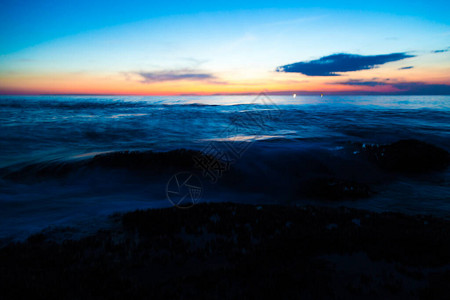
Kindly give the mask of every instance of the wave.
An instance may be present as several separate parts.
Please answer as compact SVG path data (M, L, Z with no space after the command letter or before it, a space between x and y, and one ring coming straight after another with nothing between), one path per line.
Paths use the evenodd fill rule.
M194 157L210 161L214 157L207 151L180 149L165 152L143 151L121 151L101 153L90 152L80 156L0 169L0 216L3 223L0 229L0 237L23 236L54 224L68 225L101 223L103 216L136 209L166 207L172 205L167 199L166 189L170 178L179 172L185 171L194 173L202 184L204 193L201 202L273 203L302 205L309 204L332 206L345 206L376 211L396 211L412 214L432 214L450 217L450 192L448 178L448 153L433 146L416 141L401 142L388 145L375 145L351 143L333 143L308 140L275 142L271 140L255 142L237 161L228 163L220 160L222 172L215 183L196 163ZM415 163L420 168L411 170L405 167ZM376 159L386 155L390 156L385 161ZM399 161L392 169L390 165L395 160ZM424 162L429 165L423 169Z
M83 155L75 157L75 160L70 161L55 161L36 163L31 164L14 171L8 172L8 169L2 169L4 179L17 181L42 180L50 178L59 178L80 172L101 168L112 169L122 169L130 171L135 171L146 172L156 174L170 171L176 169L192 169L194 165L193 157L197 155L203 155L200 151L181 149L165 152L143 151L127 151L109 152L98 154L90 158L84 159ZM80 160L76 158L83 158Z
M253 103L238 103L240 104L230 103L216 104L186 101L182 100L162 100L158 101L154 100L125 100L110 98L103 99L101 98L66 98L68 97L60 98L55 97L50 99L35 97L31 97L26 99L18 98L0 98L0 107L21 109L30 108L70 109L92 109L115 108L127 108L160 107L166 106L175 107L188 107L192 108L199 107L208 107L227 106L232 107L237 106L264 106L263 104Z
M130 108L151 107L155 107L159 104L153 104L146 102L133 102L111 101L91 101L93 100L85 101L56 101L42 101L44 100L37 101L29 100L31 101L15 100L2 100L0 103L0 107L4 108L29 109L33 108L62 109L78 110L85 109L93 109L116 108Z
M97 152L74 156L66 160L50 161L29 164L15 170L11 167L0 169L3 179L16 181L43 180L50 178L61 178L76 174L84 173L97 169L119 169L146 175L151 175L167 173L183 170L202 171L195 158L202 159L215 159L229 168L231 183L237 178L249 183L244 177L251 178L252 183L263 182L269 182L272 178L276 182L291 178L297 178L310 179L318 176L328 178L333 176L345 180L352 180L356 178L361 181L373 181L382 180L381 172L411 174L446 170L450 164L450 154L444 149L416 140L404 140L387 145L353 143L329 144L312 140L303 140L299 141L286 139L275 138L264 140L256 140L248 151L243 153L241 157L233 157L229 147L238 147L251 142L246 139L232 142L214 140L217 152L213 154L197 150L179 149L165 152L145 151L133 151ZM221 157L214 155L222 153Z
M173 107L187 107L191 108L200 107L247 107L252 106L256 107L263 106L261 107L267 106L267 104L261 103L254 103L250 102L246 103L220 103L216 104L186 101L182 100L163 100L159 101L151 100L119 100L111 98L104 99L100 98L89 98L85 99L75 98L50 99L34 98L33 97L28 99L14 98L0 98L0 107L5 108L13 108L17 109L34 108L67 109L92 109L115 108L127 108L160 107L168 106Z
M195 107L210 107L223 106L219 104L215 104L197 103L180 103L176 102L178 103L163 103L160 105L175 107L173 106L178 106Z

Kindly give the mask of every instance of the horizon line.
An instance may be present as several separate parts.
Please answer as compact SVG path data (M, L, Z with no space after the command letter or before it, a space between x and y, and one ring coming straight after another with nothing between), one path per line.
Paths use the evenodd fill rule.
M246 96L257 95L262 93L275 96L286 96L290 95L305 96L323 95L344 96L415 96L450 96L450 93L409 93L408 91L398 92L392 92L388 93L384 92L360 92L356 91L352 92L331 92L327 93L321 92L294 92L281 91L267 92L261 91L263 92L237 93L225 93L203 94L136 94L92 93L0 93L0 96L149 96L160 97L169 96L173 97L180 96L180 97L187 96Z

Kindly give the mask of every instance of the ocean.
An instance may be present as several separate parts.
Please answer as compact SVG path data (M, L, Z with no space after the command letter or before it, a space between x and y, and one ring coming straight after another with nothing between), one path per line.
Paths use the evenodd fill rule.
M174 205L170 195L174 179L194 175L197 189L189 189L189 196L197 202L231 201L245 203L274 203L290 205L316 205L345 206L377 211L391 211L409 214L430 214L446 218L450 217L450 169L413 175L397 174L383 171L360 157L361 147L388 144L407 139L416 139L450 151L450 96L275 96L262 94L251 96L172 96L168 97L108 96L0 96L0 240L18 240L38 231L63 226L86 232L109 224L108 216L116 212L124 212L137 209L166 207ZM337 178L370 186L370 196L359 199L342 199L335 201L315 198L303 191L312 177ZM225 165L222 169L206 170L202 161L185 162L190 155L188 150L216 153L226 152Z

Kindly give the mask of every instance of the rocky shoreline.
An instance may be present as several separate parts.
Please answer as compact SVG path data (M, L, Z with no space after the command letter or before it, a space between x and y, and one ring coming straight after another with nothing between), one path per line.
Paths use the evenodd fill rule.
M383 298L442 299L448 297L447 284L450 280L450 221L428 216L409 216L397 213L378 213L347 208L307 207L270 205L255 206L231 203L200 204L186 210L173 208L138 211L112 216L116 227L76 240L54 240L44 233L31 236L27 241L8 245L0 249L0 290L4 298L23 298L31 294L38 299L150 298L216 299L255 298L304 299L326 298L341 299L352 297L375 299Z

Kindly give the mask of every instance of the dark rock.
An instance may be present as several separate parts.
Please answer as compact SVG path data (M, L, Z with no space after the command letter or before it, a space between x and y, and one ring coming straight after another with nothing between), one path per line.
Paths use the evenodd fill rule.
M48 178L59 178L67 176L74 172L82 166L79 162L70 163L68 162L52 162L50 163L38 163L27 166L19 170L11 172L5 172L6 174L2 177L5 179L17 181L38 180Z
M137 211L125 214L116 229L102 231L79 240L67 240L61 243L49 241L41 233L22 243L11 244L0 249L0 288L2 299L28 299L30 295L38 299L129 299L236 299L278 298L287 299L315 299L380 298L387 299L448 298L448 291L445 287L449 279L448 266L450 262L450 221L422 216L408 216L396 213L376 213L346 208L308 207L295 207L272 205L257 206L230 203L199 204L188 210L171 208ZM408 274L413 272L415 277L410 281ZM370 291L377 291L379 297L375 297ZM329 224L336 224L330 231ZM334 267L338 262L343 268Z
M383 169L396 172L413 173L444 170L450 165L450 155L446 150L424 142L412 139L409 140L402 140L389 145L371 145L363 144L361 152L368 157L368 159L376 164Z
M194 168L194 157L203 155L198 151L181 149L165 152L160 152L146 151L142 152L138 151L122 151L103 154L98 155L88 162L88 166L108 168L120 168L132 170L148 170L160 172L172 168L185 169L185 168L189 169Z
M32 164L11 172L3 171L5 179L19 181L32 181L66 177L79 172L91 172L96 169L100 168L107 169L119 169L131 171L145 172L151 174L172 173L178 170L196 170L194 157L205 158L205 155L199 151L180 149L171 151L165 152L141 151L121 151L108 153L97 155L92 158L80 161L70 161L64 162L56 161Z
M320 198L328 200L335 200L350 199L365 198L370 196L370 190L369 186L365 184L347 180L334 178L315 178L307 181L304 185L304 191L307 196L315 198Z

